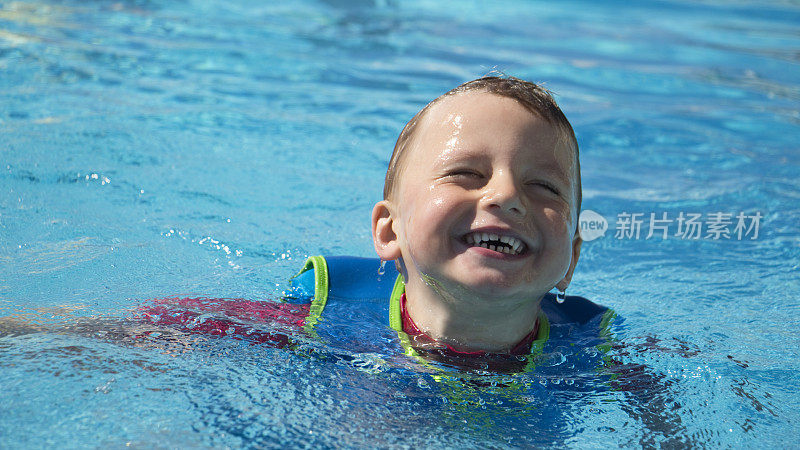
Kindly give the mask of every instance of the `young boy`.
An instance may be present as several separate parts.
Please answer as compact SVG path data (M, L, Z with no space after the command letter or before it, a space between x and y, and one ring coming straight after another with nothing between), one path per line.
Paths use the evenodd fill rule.
M569 284L580 253L581 241L578 230L581 192L578 146L571 126L548 92L532 83L512 78L487 77L463 84L429 103L406 125L397 142L387 172L383 200L375 205L372 215L372 233L376 251L383 261L395 260L405 282L405 294L400 301L404 332L415 336L419 344L439 343L456 352L526 353L548 320L541 307L543 296L555 287L563 293ZM594 314L598 308L584 300Z
M612 315L608 310L580 297L563 298L579 257L582 242L578 231L581 191L577 143L571 126L548 92L535 84L513 78L484 77L464 84L430 102L405 126L397 141L386 176L384 199L373 206L372 235L376 252L382 261L394 261L399 276L390 268L381 282L375 283L375 260L311 257L293 283L296 293L288 295L306 301L313 297L305 327L329 342L345 342L361 351L382 352L388 350L369 346L368 342L387 342L387 336L366 330L386 329L386 321L406 348L406 353L449 357L515 355L526 355L539 349L550 336L551 323L566 337L577 326L598 336L598 326L603 328ZM547 293L555 287L560 291L559 300Z

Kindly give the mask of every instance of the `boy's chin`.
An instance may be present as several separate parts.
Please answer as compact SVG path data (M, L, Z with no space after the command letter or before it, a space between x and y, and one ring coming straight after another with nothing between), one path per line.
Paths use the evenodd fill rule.
M462 276L457 278L451 279L454 293L460 291L464 294L468 293L479 296L488 297L530 297L536 295L536 289L530 283L518 278L510 277L506 274L486 273L474 273L466 277Z

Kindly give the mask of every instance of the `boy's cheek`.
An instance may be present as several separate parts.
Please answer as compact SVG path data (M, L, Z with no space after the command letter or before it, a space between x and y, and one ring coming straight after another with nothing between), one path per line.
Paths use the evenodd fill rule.
M544 212L546 218L549 223L548 228L558 235L569 234L568 231L574 224L572 221L572 215L570 207L566 206L562 208L547 208Z

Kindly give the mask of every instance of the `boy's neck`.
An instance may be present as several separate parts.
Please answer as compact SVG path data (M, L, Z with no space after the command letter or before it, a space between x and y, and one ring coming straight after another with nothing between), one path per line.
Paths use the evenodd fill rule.
M442 289L435 289L423 283L411 283L406 284L406 305L409 315L420 330L432 338L448 345L458 351L481 351L497 353L508 352L534 329L539 314L542 295L537 297L521 298L485 298L469 293L460 293L458 298Z

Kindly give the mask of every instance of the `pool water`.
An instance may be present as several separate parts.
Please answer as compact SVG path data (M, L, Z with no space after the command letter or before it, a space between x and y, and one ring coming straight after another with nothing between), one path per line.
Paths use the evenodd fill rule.
M426 447L441 448L666 446L783 448L800 446L800 228L800 5L792 1L494 2L462 2L331 0L274 4L244 0L80 2L0 2L0 394L0 447ZM593 347L551 345L536 372L471 374L449 367L445 378L401 354L388 334L384 352L360 352L298 334L294 348L254 345L252 341L152 328L133 339L127 330L152 299L176 296L276 300L308 254L373 255L369 226L370 207L381 198L383 176L397 133L418 109L445 90L495 69L547 84L576 128L581 151L585 208L607 221L606 235L585 243L570 291L615 309L621 318L612 327L615 345L606 356L630 372L620 375L587 366ZM698 235L686 232L690 218L702 227ZM253 322L246 325L267 332L270 325Z

